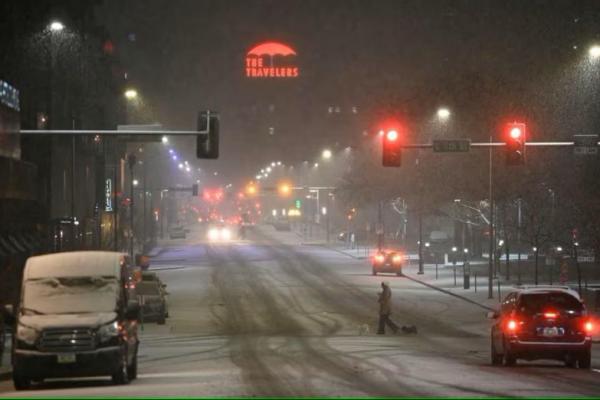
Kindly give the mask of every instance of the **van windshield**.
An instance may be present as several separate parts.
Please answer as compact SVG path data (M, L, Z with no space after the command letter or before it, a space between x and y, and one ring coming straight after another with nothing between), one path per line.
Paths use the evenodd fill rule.
M25 314L64 314L110 312L115 311L119 292L119 283L115 276L96 276L94 277L74 277L46 278L27 280L24 286L22 310Z

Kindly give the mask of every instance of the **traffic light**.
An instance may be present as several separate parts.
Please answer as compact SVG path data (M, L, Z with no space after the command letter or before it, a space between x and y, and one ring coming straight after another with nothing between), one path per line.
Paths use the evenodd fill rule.
M278 186L278 191L280 196L286 197L290 195L292 190L292 188L290 184L288 183L280 183Z
M246 186L245 191L248 196L254 196L258 194L258 190L257 185L253 182L251 182Z
M217 159L219 156L219 114L213 111L202 111L198 113L197 130L203 132L208 132L206 133L197 135L197 158L208 159Z
M198 196L198 184L193 184L192 187L192 195L194 196Z
M401 151L400 138L397 130L391 129L384 133L382 140L383 141L382 152L382 165L386 167L401 167Z
M506 165L522 165L525 163L526 135L526 123L513 122L507 124L505 129L506 147Z

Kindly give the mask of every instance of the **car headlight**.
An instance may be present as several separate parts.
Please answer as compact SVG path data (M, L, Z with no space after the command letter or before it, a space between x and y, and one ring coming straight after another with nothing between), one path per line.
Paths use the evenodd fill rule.
M117 321L115 321L108 324L100 326L97 333L101 342L107 341L119 335L120 331L120 327Z
M18 324L16 336L17 340L21 341L29 345L34 345L40 334L41 333L37 330L28 326L22 325L23 324Z
M208 232L208 237L210 241L218 240L219 236L219 232L218 229L214 228L211 228Z
M221 238L224 240L230 240L231 238L231 231L229 229L225 228L221 230Z

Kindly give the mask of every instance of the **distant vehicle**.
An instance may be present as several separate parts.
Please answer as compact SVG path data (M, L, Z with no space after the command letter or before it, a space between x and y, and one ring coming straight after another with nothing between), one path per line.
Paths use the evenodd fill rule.
M291 225L289 220L285 219L278 219L273 223L273 227L278 231L290 231L291 229Z
M30 388L32 381L42 381L47 378L55 378L110 375L115 384L125 384L137 377L137 357L139 345L136 320L139 312L139 305L134 299L130 299L125 289L128 277L129 256L114 252L90 251L78 251L31 257L27 260L23 275L21 302L16 314L10 306L5 306L6 313L17 318L13 344L12 362L14 387L18 390Z
M169 238L172 239L185 239L186 237L186 230L181 226L174 226L169 229Z
M375 254L372 258L372 274L375 275L382 272L387 273L394 273L401 277L402 273L402 263L403 259L401 253L394 251L382 251Z
M589 369L591 365L591 335L595 328L583 302L577 292L564 287L549 286L545 287L520 288L508 294L501 304L500 312L490 312L487 317L494 320L491 331L491 360L493 365L514 365L518 359L532 360L539 359L550 359L564 361L567 366Z
M168 294L165 289L166 286L156 277L158 279L151 279L147 276L148 279L145 279L142 274L142 281L136 285L136 293L141 307L142 317L144 321L154 321L160 325L165 324L165 321L168 316L168 308L166 298Z
M222 241L223 242L230 241L233 237L233 233L231 228L226 226L223 223L218 225L209 227L207 234L208 240L212 242Z

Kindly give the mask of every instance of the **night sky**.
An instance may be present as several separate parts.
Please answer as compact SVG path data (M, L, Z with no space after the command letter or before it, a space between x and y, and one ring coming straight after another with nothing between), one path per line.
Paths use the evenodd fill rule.
M101 21L107 25L116 43L117 51L132 84L137 86L162 123L171 128L193 128L197 110L209 108L220 111L222 116L222 158L214 165L232 178L247 176L261 164L274 159L297 162L316 152L322 146L358 144L364 131L372 130L376 116L394 109L403 110L403 102L417 92L430 97L423 106L414 106L410 114L423 119L429 111L425 107L448 103L450 107L480 96L457 87L473 77L484 76L501 87L507 97L529 96L544 87L544 79L557 76L571 63L581 57L599 35L600 1L281 1L170 1L160 0L126 1L108 0L99 10ZM254 45L267 40L281 41L297 51L296 62L300 69L300 78L283 80L268 79L252 80L244 76L245 53ZM334 122L328 112L330 105L340 106L342 112ZM275 126L275 135L269 135L268 126ZM358 114L350 114L351 107L357 107ZM527 99L519 99L519 104L527 104ZM189 159L194 158L190 146Z

